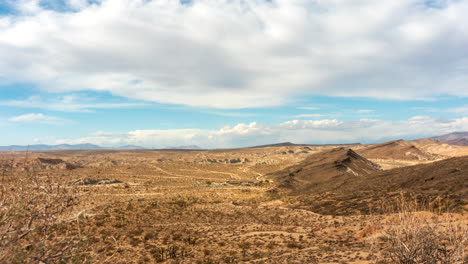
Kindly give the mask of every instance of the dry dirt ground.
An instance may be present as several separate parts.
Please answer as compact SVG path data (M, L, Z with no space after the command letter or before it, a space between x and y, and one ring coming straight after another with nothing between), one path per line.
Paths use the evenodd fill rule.
M280 192L271 192L278 184L268 175L299 163L311 155L332 149L334 146L293 146L228 150L200 151L163 151L149 150L127 151L102 150L96 151L56 151L25 153L4 153L1 157L11 170L33 172L39 177L51 177L60 181L76 193L76 205L61 215L58 224L69 233L77 234L89 243L84 255L73 261L95 263L329 263L376 263L385 244L372 239L378 232L374 223L385 216L361 213L335 214L326 212L326 203L321 205L321 210L316 211L304 205L303 198ZM427 147L436 158L417 160L412 156L407 160L386 159L384 151L373 151L385 156L372 156L371 160L385 168L427 163L453 156L461 156L456 153L466 151L463 147L454 147L440 146L441 153L437 153L437 146ZM352 146L357 152L369 146ZM456 214L459 220L465 221L467 216Z

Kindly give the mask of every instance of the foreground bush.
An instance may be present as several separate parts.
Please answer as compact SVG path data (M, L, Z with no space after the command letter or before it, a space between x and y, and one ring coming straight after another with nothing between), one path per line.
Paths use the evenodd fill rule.
M57 181L47 176L39 176L33 171L22 169L15 169L4 162L1 167L0 192L0 263L31 263L80 262L81 258L79 253L85 246L84 239L77 233L66 227L70 225L61 224L63 213L74 204L74 194Z
M466 218L457 218L457 215L446 213L435 213L421 210L425 207L418 203L416 199L410 199L406 198L402 195L397 203L396 214L392 214L387 220L382 222L382 236L379 238L384 241L386 245L382 250L382 254L387 260L390 259L388 263L409 264L460 264L467 263L465 252L468 240L468 231Z

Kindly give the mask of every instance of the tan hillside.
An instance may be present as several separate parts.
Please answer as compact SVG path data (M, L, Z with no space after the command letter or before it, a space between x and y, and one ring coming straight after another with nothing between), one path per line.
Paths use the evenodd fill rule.
M429 153L419 149L416 145L411 142L402 140L398 140L372 145L368 147L357 150L359 154L369 159L388 159L399 160L422 161L435 160L441 157L437 156L439 155Z
M380 170L379 166L359 155L351 149L341 148L337 148L331 150L322 152L308 156L305 160L301 162L274 173L267 175L268 177L273 179L278 182L280 187L291 189L297 192L307 192L311 186L312 186L332 181L336 183L343 181L349 178L358 178L365 177Z
M432 139L421 139L417 140L411 141L415 146L425 152L437 155L448 157L456 157L468 155L468 146L462 146L452 145Z

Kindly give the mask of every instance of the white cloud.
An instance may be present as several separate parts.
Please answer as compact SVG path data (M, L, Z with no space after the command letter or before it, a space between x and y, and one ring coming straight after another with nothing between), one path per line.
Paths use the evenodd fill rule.
M41 11L40 2L39 0L5 0L6 4L16 7L16 9L26 15L36 14L37 13Z
M30 96L29 98L22 100L16 100L0 101L0 106L5 106L25 108L37 108L51 110L55 111L74 112L91 112L95 109L123 108L137 107L141 107L147 105L143 103L106 103L98 102L94 99L81 96L73 95L66 95L55 98L44 98L40 96Z
M252 113L234 112L216 111L209 111L199 110L203 113L215 115L221 116L234 117L247 117L258 116L262 114Z
M355 111L360 114L369 114L375 112L375 110L367 109L362 109Z
M306 110L320 110L320 108L318 107L312 107L306 106L308 107L297 107L297 109Z
M331 129L336 128L343 124L344 122L335 119L331 120L326 119L322 120L294 120L285 122L279 125L283 128L286 129Z
M415 138L445 134L456 131L468 131L468 118L450 119L440 119L424 116L417 116L407 120L391 121L365 119L350 121L341 121L332 119L316 120L293 120L277 124L267 125L254 122L249 124L240 123L234 126L227 126L217 130L190 129L154 130L137 130L119 133L107 132L98 132L88 137L76 139L66 139L60 140L54 143L92 143L104 146L137 145L160 148L169 146L186 145L196 145L207 148L217 148L250 146L289 141L297 143L331 143L372 142L402 138Z
M458 108L453 108L446 110L449 112L451 112L459 114L468 115L468 105L464 105L466 106L456 107Z
M435 113L433 112L438 112L443 111L437 108L431 107L411 107L412 110L418 110L426 112L430 112Z
M67 120L58 117L50 116L45 115L41 113L28 113L30 114L25 114L9 118L8 121L12 122L21 123L33 123L52 124L61 124L65 122L67 122Z
M321 114L300 114L298 115L293 116L296 118L316 118L323 117L323 115Z
M65 1L74 12L63 13L41 9L37 0L20 0L16 6L24 15L0 17L0 81L5 82L31 82L50 92L68 92L88 90L105 91L120 96L157 102L223 108L259 107L286 104L304 94L314 94L336 96L358 96L401 99L432 98L438 95L468 96L468 28L468 1L446 1L436 8L430 7L422 0L376 1L372 0L347 1L261 0L194 0L187 4L171 0L103 0L94 5L82 0Z

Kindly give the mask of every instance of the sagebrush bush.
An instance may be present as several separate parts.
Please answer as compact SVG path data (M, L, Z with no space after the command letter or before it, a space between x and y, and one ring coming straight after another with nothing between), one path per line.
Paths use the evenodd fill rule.
M457 218L455 214L437 212L439 213L424 211L425 206L418 203L417 199L406 197L402 194L397 202L396 211L387 220L382 223L382 236L379 237L387 244L382 251L384 257L392 261L389 263L404 264L461 264L466 263L465 249L468 241L468 233L467 222L465 218Z

